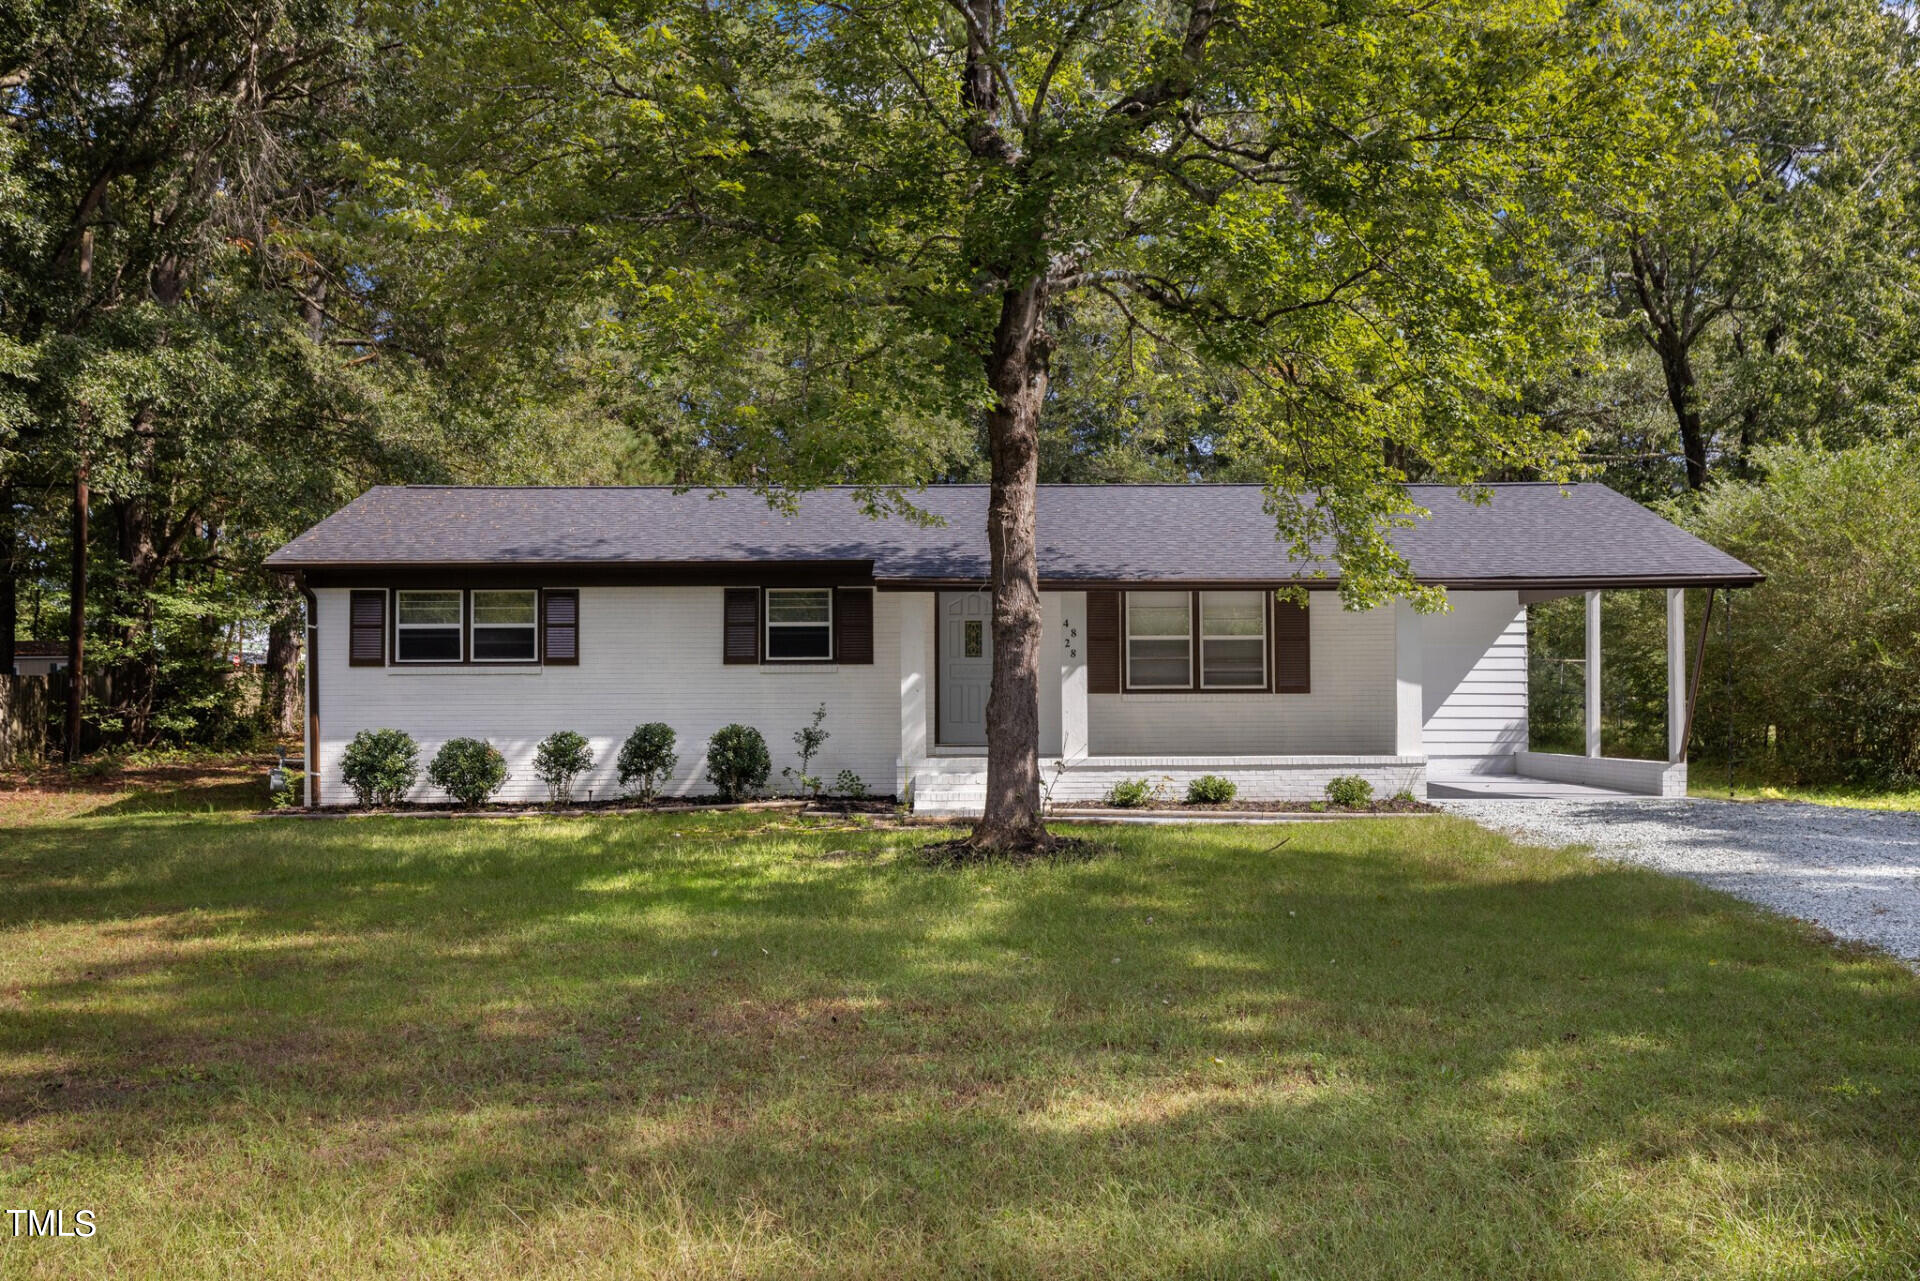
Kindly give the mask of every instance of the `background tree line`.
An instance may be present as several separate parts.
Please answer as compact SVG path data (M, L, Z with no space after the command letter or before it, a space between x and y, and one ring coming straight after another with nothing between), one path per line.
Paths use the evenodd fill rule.
M293 660L298 601L259 570L266 551L375 482L405 480L866 484L879 506L912 504L890 486L993 476L993 401L978 350L1030 224L1075 258L1032 322L1044 345L1032 469L1039 480L1245 480L1336 494L1329 520L1384 593L1407 590L1379 549L1402 482L1589 474L1656 505L1775 576L1740 603L1734 701L1707 687L1702 743L1734 719L1739 740L1807 771L1915 772L1913 583L1884 532L1914 525L1911 444L1920 415L1920 112L1912 15L1868 0L1434 7L944 3L806 8L591 3L32 0L0 16L0 660L13 638L63 639L76 617L112 695L88 714L129 743L244 737L222 669L236 636L265 648L273 688ZM1656 618L1621 625L1626 650L1659 648ZM1281 320L1276 302L1328 298ZM1035 224L1026 200L1067 209Z

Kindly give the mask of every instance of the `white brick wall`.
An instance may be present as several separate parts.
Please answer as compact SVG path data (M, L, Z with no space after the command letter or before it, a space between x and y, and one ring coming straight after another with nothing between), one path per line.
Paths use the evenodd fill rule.
M1431 778L1514 772L1514 754L1527 747L1527 619L1515 592L1449 592L1451 613L1427 615L1419 621L1423 640L1424 719L1422 738Z
M614 759L627 733L641 721L664 720L679 734L680 767L667 787L670 794L705 793L703 748L713 729L736 719L762 730L774 759L773 784L793 761L791 736L825 700L831 737L814 768L825 778L852 767L876 794L901 791L902 709L901 616L916 603L931 615L926 594L875 593L875 664L827 669L726 666L721 662L722 588L585 588L581 590L581 666L544 668L354 668L347 665L347 589L319 590L321 741L316 755L326 804L350 803L338 766L346 744L360 728L404 729L421 743L423 764L450 736L484 737L501 747L514 776L500 798L519 802L545 799L530 763L539 739L559 728L578 730L591 740L598 764L578 790L602 799L615 793ZM1314 799L1336 773L1362 773L1385 795L1409 787L1423 792L1427 771L1395 758L1395 619L1391 608L1356 614L1341 610L1334 593L1311 594L1313 689L1309 695L1092 695L1087 700L1088 770L1072 779L1073 798L1091 800L1120 778L1159 776L1151 762L1182 755L1175 783L1209 770L1236 778L1249 799ZM1427 751L1455 766L1525 742L1524 620L1511 593L1459 593L1454 617L1426 619ZM1061 661L1042 663L1043 753L1059 751ZM1064 596L1044 596L1048 657L1059 644ZM932 673L931 626L920 633L920 673ZM1210 766L1205 761L1226 756L1290 760ZM422 782L413 799L443 800Z
M1278 695L1184 693L1089 695L1089 754L1095 756L1157 756L1202 753L1245 755L1391 755L1395 747L1395 633L1392 607L1357 613L1343 610L1336 592L1310 592L1311 693Z
M780 768L794 765L791 736L824 700L830 737L813 768L829 782L841 768L853 768L876 794L897 793L900 734L899 595L875 593L875 664L822 669L726 666L721 662L722 588L582 588L579 667L507 668L350 667L347 662L348 590L319 589L320 723L319 768L323 803L336 806L353 800L338 771L345 746L361 728L404 729L420 743L422 768L446 739L459 736L487 738L503 751L513 776L499 797L513 802L546 799L531 766L539 740L557 729L577 730L591 740L597 767L578 783L577 796L604 799L616 793L615 757L635 724L655 720L671 724L678 736L679 768L667 788L671 794L706 793L704 742L719 726L735 720L758 728L767 739L774 766L771 784L781 785ZM411 796L416 801L445 800L422 782Z

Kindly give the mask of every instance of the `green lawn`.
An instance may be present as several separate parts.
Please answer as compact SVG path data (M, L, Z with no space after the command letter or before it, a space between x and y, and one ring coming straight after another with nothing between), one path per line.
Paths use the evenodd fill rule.
M1920 789L1904 788L1855 787L1843 785L1814 785L1774 782L1738 775L1730 792L1724 767L1696 766L1689 770L1689 795L1700 798L1757 801L1795 801L1841 807L1886 810L1920 810Z
M942 872L918 866L910 851L932 836L742 816L544 821L296 820L136 813L0 829L0 1207L93 1209L100 1229L91 1241L0 1238L0 1276L661 1276L1912 1277L1920 1267L1920 978L1684 882L1509 843L1455 819L1431 818L1274 828L1120 829L1113 852L1080 864Z

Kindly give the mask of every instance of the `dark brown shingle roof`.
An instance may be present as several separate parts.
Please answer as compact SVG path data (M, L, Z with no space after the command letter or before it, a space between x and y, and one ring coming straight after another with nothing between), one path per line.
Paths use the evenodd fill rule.
M804 493L794 516L780 513L748 490L676 492L666 487L594 488L405 486L375 488L277 551L267 563L279 569L452 566L626 566L869 560L880 584L984 582L987 572L985 485L931 486L912 500L946 522L929 528L896 517L871 521L845 489ZM1412 498L1432 513L1393 537L1421 580L1452 585L1748 584L1759 580L1756 571L1602 485L1499 484L1483 506L1466 501L1452 487L1412 485ZM1279 542L1260 487L1233 485L1041 486L1037 511L1042 579L1050 585L1131 582L1260 582L1338 572L1327 557L1296 564Z

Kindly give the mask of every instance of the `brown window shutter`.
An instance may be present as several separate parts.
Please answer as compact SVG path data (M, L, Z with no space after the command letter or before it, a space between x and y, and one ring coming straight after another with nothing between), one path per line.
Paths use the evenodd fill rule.
M1087 592L1087 639L1088 692L1095 694L1112 694L1120 692L1121 654L1121 593L1112 589Z
M349 666L384 666L386 654L386 592L382 590L355 590L350 593L350 629Z
M835 662L868 666L874 662L874 591L867 588L835 588L833 605Z
M760 659L760 592L759 588L727 588L725 592L723 633L724 637L724 664L757 664Z
M542 634L541 655L547 665L579 665L579 592L575 589L543 591L542 596Z
M1274 605L1273 648L1274 692L1306 694L1310 692L1310 615L1307 607L1277 600Z

